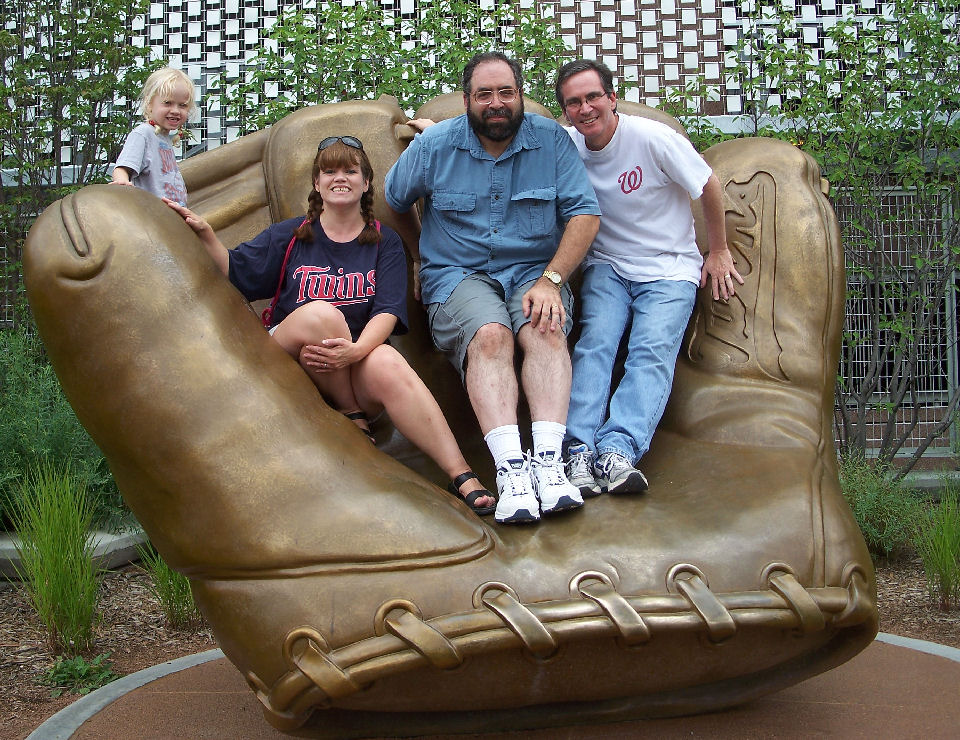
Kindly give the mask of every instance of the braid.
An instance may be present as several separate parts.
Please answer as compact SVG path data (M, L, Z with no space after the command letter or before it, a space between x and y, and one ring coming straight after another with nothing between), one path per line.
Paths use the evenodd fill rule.
M296 237L303 241L311 241L313 237L312 223L318 218L323 209L323 203L321 195L315 190L311 190L308 199L308 208L306 216L306 222L301 225L295 233Z
M373 203L374 199L372 182L371 185L361 198L360 204L361 214L365 224L365 228L358 237L359 244L374 244L379 242L381 238L380 233L375 224L375 218L373 210Z

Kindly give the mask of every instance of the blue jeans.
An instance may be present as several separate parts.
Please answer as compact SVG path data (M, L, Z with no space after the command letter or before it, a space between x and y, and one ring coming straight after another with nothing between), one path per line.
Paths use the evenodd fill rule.
M585 443L596 455L617 451L635 464L647 451L671 390L677 355L695 301L697 286L687 281L660 280L649 282L635 282L621 278L608 263L595 263L584 270L581 297L581 334L572 355L573 379L567 423L567 442L575 440ZM625 373L611 399L612 376L618 348L631 317Z

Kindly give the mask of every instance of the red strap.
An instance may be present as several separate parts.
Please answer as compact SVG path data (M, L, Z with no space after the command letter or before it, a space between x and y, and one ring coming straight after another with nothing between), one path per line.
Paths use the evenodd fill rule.
M309 218L305 218L293 235L287 246L284 258L281 267L279 280L275 296L273 298L269 307L265 309L261 315L262 320L265 327L269 327L274 309L278 302L285 275L285 270L293 247L296 241L296 231L305 224L309 222Z
M285 269L288 263L292 248L296 241L296 231L287 246L283 262L281 267L280 276L276 293L272 300L270 305L262 311L261 318L264 326L269 328L271 324L273 312L275 307L278 302L285 274ZM381 224L379 220L375 220L374 223L379 234L381 231ZM310 220L306 217L297 230Z

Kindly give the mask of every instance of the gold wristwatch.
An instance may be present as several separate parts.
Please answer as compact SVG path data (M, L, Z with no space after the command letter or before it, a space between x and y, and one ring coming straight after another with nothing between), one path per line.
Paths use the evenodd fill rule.
M558 272L550 270L544 270L541 276L545 277L555 285L559 290L562 286L563 282L562 276Z

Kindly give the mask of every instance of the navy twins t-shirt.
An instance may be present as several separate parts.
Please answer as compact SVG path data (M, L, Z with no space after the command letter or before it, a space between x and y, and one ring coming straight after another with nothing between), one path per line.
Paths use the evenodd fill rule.
M407 279L405 254L399 236L389 227L381 226L381 239L378 244L362 245L355 240L345 243L334 242L327 237L319 223L313 222L314 239L309 244L297 239L291 251L280 296L271 318L276 325L301 305L316 300L324 300L334 305L343 313L355 342L370 318L384 312L398 318L393 334L407 333L406 289ZM249 300L272 299L275 294L286 249L294 232L304 220L302 216L272 225L252 240L238 245L229 255L229 280Z

